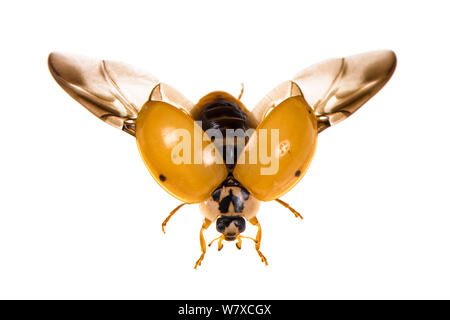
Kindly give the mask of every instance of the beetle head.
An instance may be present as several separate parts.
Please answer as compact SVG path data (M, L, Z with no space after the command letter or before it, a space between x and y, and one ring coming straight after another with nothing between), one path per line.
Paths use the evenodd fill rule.
M223 234L225 240L230 241L235 241L241 232L245 231L246 226L245 219L241 216L236 215L234 216L226 215L222 215L217 219L216 224L216 230Z

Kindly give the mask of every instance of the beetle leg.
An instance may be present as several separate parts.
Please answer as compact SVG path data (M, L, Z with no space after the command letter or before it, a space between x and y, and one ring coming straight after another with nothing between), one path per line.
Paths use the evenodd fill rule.
M260 249L261 237L261 227L259 222L256 217L253 218L248 221L253 225L254 225L258 227L258 229L255 241L255 248L263 263L264 262L267 266L268 264L267 260L265 257L261 252L259 249Z
M222 240L223 242L224 236L225 235L222 235L218 237L211 241L211 243L209 243L208 247L210 247L216 240L220 240L218 242L218 251L220 251L223 247Z
M218 251L222 250L223 246L223 244L222 243L224 238L222 237L221 237L218 242Z
M217 240L221 239L223 236L223 235L220 236L212 240L208 245L209 248L216 240Z
M202 264L201 263L205 255L206 251L206 245L205 240L203 234L204 231L211 225L211 221L205 218L202 226L200 232L200 241L201 249L202 253L200 257L197 261L194 267L194 269L195 269Z
M291 207L290 206L290 205L283 201L279 199L275 199L275 201L276 201L286 208L290 210L296 217L298 217L303 220L303 219L302 215L295 210Z
M165 232L165 227L168 222L173 215L183 206L187 203L183 203L178 206L173 210L169 213L168 217L163 221L162 226L162 230L164 234Z

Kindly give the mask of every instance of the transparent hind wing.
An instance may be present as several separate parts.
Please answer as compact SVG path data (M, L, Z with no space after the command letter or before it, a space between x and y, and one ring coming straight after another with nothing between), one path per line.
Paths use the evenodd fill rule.
M330 59L313 65L297 74L291 81L285 81L266 95L255 107L252 112L259 123L270 110L284 100L294 96L302 96L314 110L314 112L318 119L318 128L319 132L347 118L356 111L382 88L392 75L396 66L396 57L393 51L384 50L364 53L344 58Z
M120 62L103 60L70 54L56 53L51 53L48 58L48 64L51 73L60 86L71 96L97 117L109 124L130 134L135 136L135 121L142 105L150 99L166 102L189 111L194 106L185 97L169 86L161 83L153 76L133 66Z
M324 61L316 64L302 71L295 76L293 80L301 89L305 99L314 110L316 115L319 119L319 132L349 117L380 90L391 77L396 67L396 57L393 51L384 50L386 51L376 51L364 53L344 58L337 58Z

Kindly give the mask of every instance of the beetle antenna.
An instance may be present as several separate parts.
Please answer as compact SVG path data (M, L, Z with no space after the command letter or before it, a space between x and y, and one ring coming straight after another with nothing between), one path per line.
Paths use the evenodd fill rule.
M275 201L276 201L286 208L290 210L296 217L298 217L303 220L303 219L302 215L292 208L290 205L283 201L279 199L275 199Z
M240 93L238 97L238 100L241 100L242 97L244 92L244 83L241 83L241 89Z

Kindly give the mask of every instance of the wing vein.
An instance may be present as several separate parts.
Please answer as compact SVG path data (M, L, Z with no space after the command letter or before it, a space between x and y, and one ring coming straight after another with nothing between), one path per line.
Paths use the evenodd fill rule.
M314 110L319 110L318 106L322 104L322 105L326 103L331 99L333 90L332 89L338 81L342 76L345 68L345 58L341 58L341 64L338 72L337 72L335 77L327 89L319 100L317 100L317 101L313 107ZM323 114L318 114L321 115Z
M101 66L100 64L102 74L106 82L114 89L111 93L120 101L127 111L131 113L135 119L137 116L137 107L131 102L126 98L126 96L119 87L111 76L107 68L105 60L101 60Z

